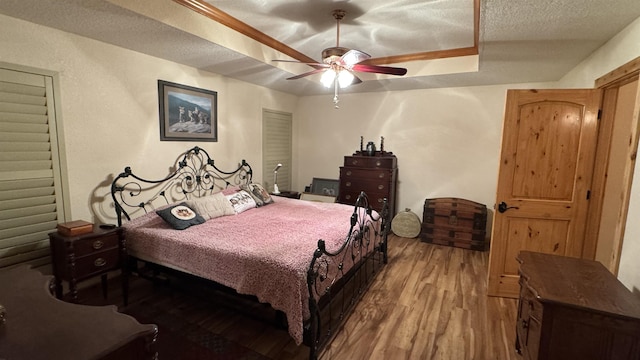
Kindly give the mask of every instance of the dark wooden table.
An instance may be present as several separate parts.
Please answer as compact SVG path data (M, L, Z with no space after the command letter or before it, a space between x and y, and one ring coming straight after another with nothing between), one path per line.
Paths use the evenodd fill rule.
M43 360L59 359L74 360L100 359L104 360L139 359L157 359L155 342L157 335L157 326L152 324L142 325L133 317L117 312L116 306L88 306L69 303L58 300L52 294L50 288L52 276L45 276L27 266L22 266L0 271L0 304L6 308L5 324L0 324L0 359L12 360L16 359Z

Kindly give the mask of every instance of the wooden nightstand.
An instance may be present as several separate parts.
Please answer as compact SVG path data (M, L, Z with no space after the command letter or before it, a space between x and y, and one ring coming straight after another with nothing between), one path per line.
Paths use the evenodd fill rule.
M281 191L281 192L277 194L275 193L271 193L271 195L295 199L300 199L301 194L299 192L293 191Z
M51 250L53 273L55 280L55 292L58 299L63 298L62 280L68 281L72 302L77 302L78 292L76 283L96 276L101 275L103 294L106 299L107 287L107 272L114 270L122 269L123 287L123 295L126 300L128 291L126 272L123 266L126 262L126 248L123 228L103 229L96 225L91 233L68 237L55 232L49 234Z

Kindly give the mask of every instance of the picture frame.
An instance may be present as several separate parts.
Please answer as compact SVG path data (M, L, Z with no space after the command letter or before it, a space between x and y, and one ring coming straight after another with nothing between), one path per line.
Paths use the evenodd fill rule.
M217 92L213 91L170 82L158 79L159 114L160 134L160 141L201 141L218 142L217 125Z
M311 193L314 194L328 196L337 197L339 189L339 180L334 179L318 178L313 178L311 188Z

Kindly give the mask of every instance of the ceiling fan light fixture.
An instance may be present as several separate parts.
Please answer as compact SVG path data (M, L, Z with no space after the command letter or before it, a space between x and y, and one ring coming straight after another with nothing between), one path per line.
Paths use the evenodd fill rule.
M351 72L360 72L386 74L401 76L406 74L407 70L403 68L375 65L362 64L372 56L359 50L340 47L340 22L346 14L345 10L337 9L331 12L336 21L336 46L327 48L322 51L322 63L285 60L275 60L273 61L294 62L306 64L314 67L314 70L295 76L287 78L287 80L293 80L323 72L320 81L324 87L329 88L334 87L334 102L335 108L338 108L338 92L339 88L345 88L351 85L362 83L362 80Z
M323 85L327 88L330 88L333 84L336 77L336 72L332 69L327 69L322 75L320 80Z
M353 80L354 80L354 76L350 71L346 70L343 70L338 73L338 80L340 87L341 88L345 88L352 84Z

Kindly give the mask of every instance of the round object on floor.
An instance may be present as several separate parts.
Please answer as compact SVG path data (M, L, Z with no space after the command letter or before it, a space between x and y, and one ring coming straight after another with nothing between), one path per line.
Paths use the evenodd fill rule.
M419 217L408 208L403 212L399 212L393 219L391 223L391 231L398 236L408 238L414 238L418 236L421 229L421 225Z

